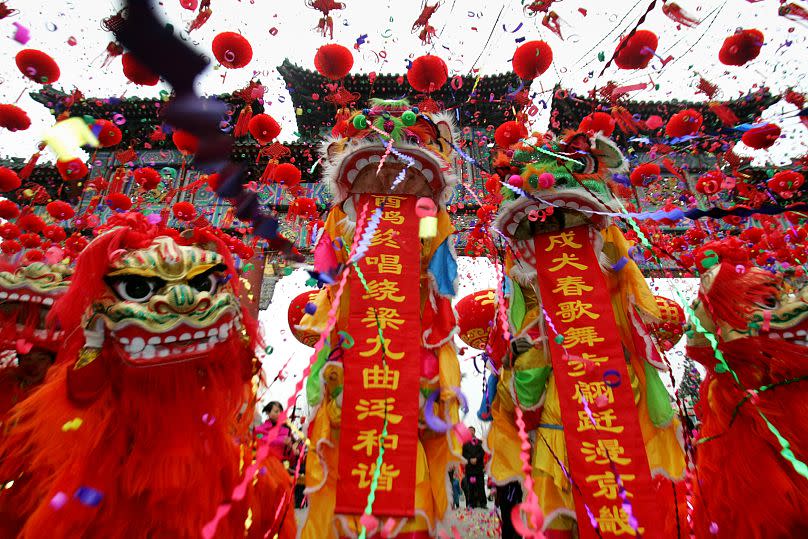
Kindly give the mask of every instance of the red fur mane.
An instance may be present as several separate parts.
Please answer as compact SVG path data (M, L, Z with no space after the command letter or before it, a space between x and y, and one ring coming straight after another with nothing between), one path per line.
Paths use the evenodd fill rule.
M739 329L746 329L749 321L748 316L757 308L756 304L761 302L766 296L776 294L781 279L767 272L745 270L740 276L733 265L726 263L722 263L709 290L706 294L701 290L698 297L703 301L713 320L722 320Z

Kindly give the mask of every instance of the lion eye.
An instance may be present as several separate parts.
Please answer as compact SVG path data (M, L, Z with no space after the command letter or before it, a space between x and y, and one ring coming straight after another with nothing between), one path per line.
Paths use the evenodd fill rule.
M158 279L144 277L132 275L115 278L111 284L112 288L121 299L138 303L146 303L156 292L160 288L162 281Z

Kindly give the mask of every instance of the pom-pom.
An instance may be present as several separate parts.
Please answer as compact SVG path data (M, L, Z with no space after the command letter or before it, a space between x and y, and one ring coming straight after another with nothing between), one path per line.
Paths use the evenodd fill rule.
M517 143L528 135L527 127L523 123L516 121L507 121L500 125L495 131L494 136L496 144L501 148L508 148Z
M545 41L530 41L519 46L515 52L512 61L513 70L521 79L528 80L532 80L544 73L550 67L553 57L552 49Z
M122 63L124 76L129 80L137 85L150 86L156 85L159 81L159 76L152 72L138 61L132 53L124 53L122 56Z
M362 114L357 114L353 119L353 125L355 129L361 130L367 128L368 124L366 116Z
M0 126L11 131L25 130L29 128L31 124L31 121L26 112L22 109L12 104L0 104Z
M282 163L275 167L270 177L271 181L282 185L287 188L293 188L300 184L302 174L299 169L290 163Z
M159 185L162 180L162 177L158 171L150 167L143 167L135 170L133 173L134 180L145 190L149 191L154 189Z
M512 186L517 188L521 188L523 186L524 182L521 176L517 174L514 174L510 176L508 180L508 184Z
M429 93L439 89L448 81L448 69L446 64L440 57L429 55L425 55L415 59L407 72L407 79L411 86L417 91L423 93Z
M68 161L57 161L56 166L57 169L64 181L72 182L80 180L87 176L89 170L86 164L79 158L76 158Z
M776 124L767 124L750 129L744 133L741 140L746 145L754 149L765 149L771 147L777 140L781 133L781 129Z
M120 143L122 139L122 132L115 124L107 120L101 119L94 122L93 131L97 131L96 135L99 141L99 145L103 148L114 146Z
M75 212L72 206L66 202L60 200L56 200L46 204L46 211L53 219L61 221L73 218L75 214Z
M3 253L8 254L14 254L20 252L23 246L18 242L14 240L4 240L0 245L0 249Z
M298 217L308 220L309 219L316 219L319 215L319 211L314 200L310 198L301 197L295 199L289 206L287 215L287 219L291 221Z
M331 80L338 80L344 78L350 71L353 65L354 61L353 55L349 49L339 44L328 44L320 47L317 51L314 58L314 64L319 74Z
M714 194L720 191L725 180L724 174L719 171L711 170L699 177L696 184L696 191L703 194L710 195Z
M27 233L19 236L19 241L23 247L28 248L33 248L38 247L41 243L41 238L36 234L31 233Z
M23 259L23 263L26 264L42 261L45 257L45 254L41 250L37 249L31 249L24 254Z
M702 125L703 119L702 115L698 111L691 109L685 109L673 115L669 120L666 126L666 136L676 138L696 134Z
M221 65L230 69L235 69L244 67L251 61L253 53L252 48L248 40L238 33L232 32L222 32L215 37L212 43L212 50L214 55Z
M195 136L185 131L179 130L175 130L172 135L172 140L179 151L184 155L194 154L198 149L199 141Z
M110 209L114 211L126 211L130 209L132 205L132 201L126 194L118 192L108 195L105 202Z
M248 124L248 129L250 133L260 145L265 145L271 143L281 132L280 126L276 120L267 114L257 114L251 118Z
M49 225L45 227L42 233L44 237L53 242L61 242L66 238L66 234L63 228L57 225Z
M719 60L722 64L736 66L741 66L754 59L759 55L764 41L764 36L759 30L753 29L748 29L739 31L733 35L726 38L719 52Z
M9 168L0 166L0 192L9 192L18 189L21 185L21 180L16 172Z
M659 178L661 171L660 167L656 164L652 163L644 163L635 168L630 175L630 181L633 186L644 186L654 180Z
M615 130L616 123L613 117L609 114L601 112L596 112L583 118L578 127L578 131L601 133L608 138Z
M178 202L173 205L172 210L173 214L178 220L187 222L193 220L196 216L196 210L193 204L186 201L181 201L183 202Z
M38 233L42 232L46 225L42 219L34 214L30 213L25 215L24 215L17 220L17 224L21 229L29 232Z
M788 199L792 198L796 192L802 187L805 181L804 176L798 172L793 170L785 170L776 173L767 183L767 187L772 191L782 197Z
M16 218L20 214L19 208L15 202L5 199L0 201L0 218L8 220Z
M8 222L0 224L0 237L7 240L14 239L20 236L20 230L18 226L13 223Z
M411 110L409 110L402 113L401 118L402 123L406 126L411 126L415 124L417 120L417 116L415 112Z
M615 57L614 62L620 69L641 69L647 67L653 57L658 46L658 38L653 32L646 30L638 30L635 34L630 37L624 37L618 45L617 49L619 52Z
M538 186L543 189L548 189L552 187L555 183L555 178L553 174L548 172L543 172L545 173L540 174L538 180Z
M39 50L33 49L26 49L17 53L15 59L17 67L24 76L35 82L42 84L52 84L58 80L60 76L60 70L54 59L47 54Z

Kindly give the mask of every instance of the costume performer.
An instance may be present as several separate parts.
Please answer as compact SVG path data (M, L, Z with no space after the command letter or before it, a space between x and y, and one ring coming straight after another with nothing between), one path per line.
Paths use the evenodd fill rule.
M593 212L615 212L608 181L613 173L625 170L624 158L611 141L598 134L574 132L561 139L532 138L513 147L509 165L520 174L504 178L517 188L502 187L504 199L493 225L507 237L510 247L504 264L508 277L510 350L505 351L499 322L490 342L499 377L491 410L494 419L486 442L492 456L488 472L498 485L524 480L515 407L520 406L531 441L531 465L535 491L543 514L546 537L573 537L577 527L582 537L594 536L590 522L597 519L602 537L636 533L621 505L614 465L630 492L645 476L644 486L630 498L635 511L654 504L650 474L680 478L685 466L676 420L657 370L665 368L656 354L645 324L659 320L659 309L638 268L629 255L630 244L609 217ZM639 522L648 537L653 537L654 515ZM594 269L581 262L590 255ZM497 161L508 161L503 150ZM606 354L607 344L617 353ZM620 471L622 465L639 467Z
M181 233L149 222L142 214L116 214L79 256L69 290L50 313L66 334L55 367L42 387L12 411L12 429L0 448L0 480L8 487L0 492L0 509L23 538L65 537L198 538L204 525L216 514L218 505L228 502L252 456L247 433L251 422L252 380L259 368L254 355L256 325L239 303L237 281L232 259L225 244L210 229L198 228ZM219 523L217 537L295 536L289 476L276 458L263 462L266 473L247 479L244 499L233 502L229 512Z
M461 459L461 446L450 427L458 422L458 390L460 374L452 337L457 331L451 300L456 291L456 260L452 243L453 227L443 206L456 180L451 171L454 135L451 122L445 115L420 113L403 101L377 101L339 122L323 146L324 176L335 198L315 251L315 269L322 275L336 275L346 264L359 218L364 233L376 207L380 221L365 256L354 266L340 299L335 327L308 380L308 400L314 408L309 436L313 444L307 459L306 482L310 506L302 532L304 538L356 537L378 454L378 443L363 446L349 441L353 436L380 435L385 411L369 422L371 411L359 412L369 402L353 404L360 397L368 399L361 381L353 388L351 378L377 372L396 378L383 396L388 396L389 435L383 442L385 451L372 512L383 524L393 522L389 537L425 537L436 534L435 525L444 517L449 501L448 466ZM314 301L316 311L302 319L300 328L323 331L339 284L325 286ZM435 228L419 235L419 220L411 227L415 202L438 209L432 224ZM348 496L337 496L339 490L353 481L353 506L341 512ZM408 462L399 462L403 450L412 457ZM353 349L347 349L346 339L353 341ZM375 341L375 351L364 350ZM368 369L362 369L359 362L368 362Z

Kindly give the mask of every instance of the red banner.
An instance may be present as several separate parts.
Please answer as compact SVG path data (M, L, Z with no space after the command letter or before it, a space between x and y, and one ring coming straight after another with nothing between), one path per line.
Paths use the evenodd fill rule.
M380 440L385 448L375 493L373 514L385 516L413 516L415 497L415 463L417 459L420 361L420 261L421 245L418 233L419 218L415 215L415 196L380 196L364 194L356 208L367 208L367 216L382 205L382 219L365 256L358 263L362 277L354 270L350 274L349 325L342 328L354 338L354 345L343 355L344 379L336 511L342 514L359 514L364 511L377 464ZM381 441L385 416L388 423L386 437Z
M577 487L573 489L580 537L586 539L597 537L584 504L588 506L603 538L637 535L635 527L646 537L659 537L659 526L649 466L623 349L611 302L610 292L590 241L589 227L577 227L560 232L536 236L535 241L538 280L543 306L550 321L547 325L555 383L557 384L570 473ZM624 484L630 507L625 507L618 482Z

